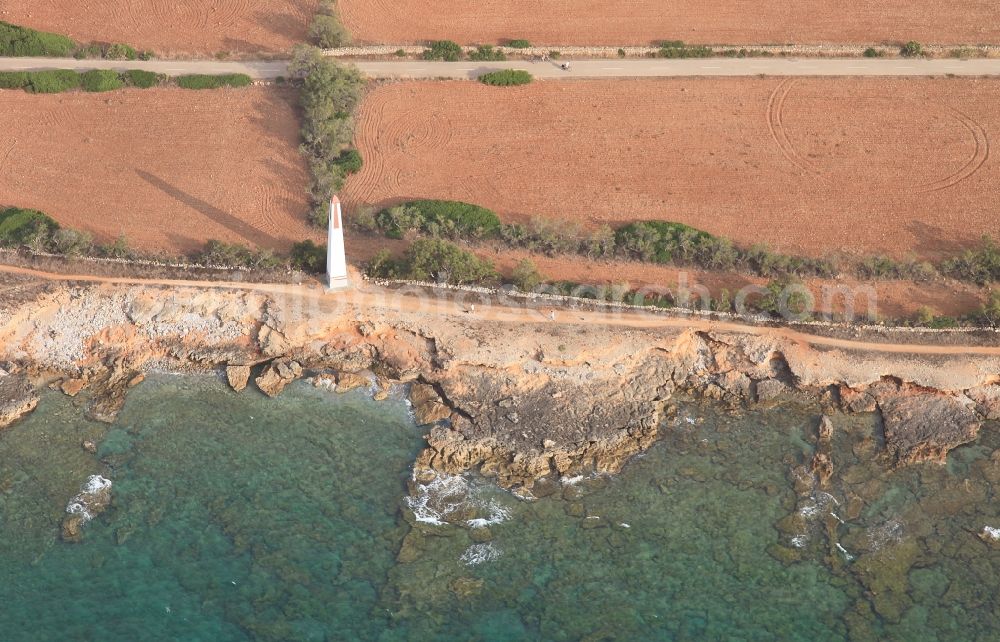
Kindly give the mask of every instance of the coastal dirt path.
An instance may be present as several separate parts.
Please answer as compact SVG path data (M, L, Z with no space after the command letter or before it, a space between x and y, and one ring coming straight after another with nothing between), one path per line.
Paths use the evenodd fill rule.
M491 304L476 292L442 290L447 296L425 294L427 289L392 290L365 283L360 287L341 292L328 292L318 280L303 284L253 283L167 279L152 279L54 273L0 264L0 273L19 275L52 281L80 282L138 286L160 286L184 288L212 288L255 292L303 302L302 308L310 307L320 313L332 311L341 305L389 308L404 312L454 316L474 315L483 320L511 323L554 323L578 325L603 325L642 329L679 328L706 331L732 332L779 338L796 344L863 352L947 356L1000 356L1000 345L987 346L931 345L873 342L814 335L786 328L767 327L701 318L695 316L685 317L633 310L582 310L563 307L548 303L533 307L519 307ZM358 274L353 273L353 283L363 282Z

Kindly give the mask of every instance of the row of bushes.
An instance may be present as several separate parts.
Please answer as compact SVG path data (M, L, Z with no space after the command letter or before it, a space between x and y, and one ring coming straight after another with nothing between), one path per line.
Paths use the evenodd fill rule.
M730 241L681 224L658 221L635 222L613 230L605 225L588 236L575 223L539 218L533 219L530 225L504 224L493 211L476 205L453 201L419 200L383 209L371 217L360 211L355 220L359 226L398 240L413 232L434 238L472 240L501 240L504 244L550 255L579 254L594 258L620 257L645 262L694 266L716 270L743 269L762 276L793 274L830 277L837 269L830 261L789 256L770 252L762 246L740 249Z
M102 58L120 60L150 59L153 55L148 52L139 52L129 45L118 43L92 43L85 45L79 45L71 39L63 35L39 31L0 21L0 56L13 57L49 57Z
M301 44L296 50L289 68L293 81L298 87L302 121L300 150L306 158L310 171L311 221L324 228L327 223L327 204L331 196L341 189L347 176L362 169L361 153L351 147L354 129L353 113L361 97L364 87L364 79L355 67L341 65L323 54L320 49Z
M127 87L148 88L168 83L168 79L165 75L142 70L129 70L122 72L95 69L80 73L72 70L47 70L31 72L0 72L0 89L21 89L33 93L58 93L80 89L90 92L102 92L115 90ZM215 75L191 75L178 77L173 81L180 87L190 89L205 89L223 87L241 87L251 84L251 77L241 74Z
M387 250L380 250L366 266L366 272L371 276L379 278L417 280L456 284L491 284L498 280L498 274L493 264L447 241L440 239L418 239L411 244L402 258L398 260L392 258Z
M37 210L17 208L0 209L0 247L25 247L36 252L49 252L71 257L88 256L123 259L153 259L130 248L125 237L121 236L110 244L95 244L90 233L62 227L49 216ZM289 256L282 256L269 249L253 248L243 244L209 240L202 250L186 258L205 265L259 269L277 269L290 267L316 273L325 271L326 247L308 240L294 244Z
M374 214L360 209L353 218L355 224L367 231L380 233L390 238L401 239L411 233L437 238L472 241L500 241L505 245L547 255L576 254L594 258L616 257L648 263L690 266L716 271L739 270L767 278L785 275L830 278L847 269L865 280L902 279L923 282L944 276L982 285L1000 281L1000 246L985 237L981 246L936 264L914 259L901 261L882 256L872 256L843 263L832 258L810 258L773 252L763 245L739 247L730 240L682 224L662 221L639 221L614 229L605 225L587 234L576 222L534 217L529 224L504 224L495 212L477 205L453 201L417 200L386 208Z

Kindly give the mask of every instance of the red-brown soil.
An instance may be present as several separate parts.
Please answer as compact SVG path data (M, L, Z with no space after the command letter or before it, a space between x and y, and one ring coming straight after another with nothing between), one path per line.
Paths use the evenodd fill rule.
M306 40L308 27L317 7L315 0L140 0L5 0L0 11L0 20L32 28L66 35L80 42L120 42L166 55L192 54L286 52L295 44Z
M1000 167L991 155L991 139L1000 128L1000 81L989 79L752 78L748 79L700 79L541 81L518 88L496 88L468 82L398 82L375 86L360 108L356 141L366 161L363 170L349 180L344 193L348 202L382 205L416 197L465 200L494 209L507 221L526 221L535 215L568 219L588 228L649 218L682 222L746 245L762 242L780 251L818 256L841 252L938 258L989 235L999 237Z
M63 225L93 232L99 240L108 241L123 233L132 246L150 251L180 252L200 248L208 238L236 241L280 249L316 233L307 223L307 173L297 148L299 135L292 93L271 88L256 87L233 90L132 89L100 94L72 93L46 96L0 90L0 185L0 205L42 209Z
M787 1L661 0L546 0L340 0L339 8L343 21L357 41L379 43L412 43L445 38L463 43L498 43L505 39L522 38L540 45L642 45L666 38L696 43L719 44L761 44L866 43L914 40L937 43L995 43L1000 41L1000 25L995 2L988 0L954 0L950 2L931 2L927 0L885 0L878 2L810 0Z

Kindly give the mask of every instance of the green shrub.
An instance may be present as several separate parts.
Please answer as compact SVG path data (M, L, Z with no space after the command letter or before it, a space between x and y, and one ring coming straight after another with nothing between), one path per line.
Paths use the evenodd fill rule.
M512 48L517 48L521 49L526 48L530 48L532 45L528 40L524 39L514 39L504 42L505 46Z
M334 163L338 165L345 175L349 175L357 172L361 170L363 165L363 160L359 151L354 148L343 150Z
M494 86L506 86L523 85L531 83L533 78L529 72L524 70L506 69L486 73L477 78L481 83Z
M134 48L125 44L117 43L109 46L104 55L105 58L115 60L136 60L138 54Z
M416 200L397 207L383 210L376 217L377 222L385 234L393 238L402 238L409 230L416 230L435 237L481 239L498 237L502 227L499 217L492 211L476 205L455 201L431 200Z
M128 70L123 72L122 76L128 85L140 88L149 88L159 85L165 81L166 77L165 75L143 70Z
M940 265L941 272L947 276L961 280L973 282L982 285L1000 281L1000 249L990 237L984 237L981 245L978 249L964 251L961 255L945 261Z
M74 52L73 57L77 59L95 59L104 57L104 52L102 46L96 43L92 43L80 47Z
M61 228L54 231L51 236L51 245L53 250L57 253L67 256L78 256L90 253L93 247L92 236L88 233L66 228Z
M626 52L624 48L619 48L617 52L619 57L621 58L625 58L626 56Z
M900 54L905 57L915 57L922 56L924 52L921 43L914 41L910 41L901 47Z
M399 274L398 263L392 259L390 252L385 249L381 249L365 264L365 272L369 277L393 279L398 278Z
M552 50L548 52L548 57L552 59L552 60L556 60L560 58L561 56L561 52L557 50Z
M187 89L212 89L224 87L244 87L252 84L252 79L246 74L224 74L214 75L194 74L177 77L176 82L179 87Z
M290 262L292 266L307 272L319 273L326 270L326 259L327 247L324 245L318 245L311 240L306 240L301 242L295 243L292 247L290 255Z
M92 92L99 92L110 91L122 88L125 84L117 72L110 70L102 70L95 69L86 72L80 75L80 85L85 91Z
M394 53L395 56L400 57L406 57L407 53L404 49L400 48L401 49L397 49Z
M711 57L714 53L712 49L708 47L699 45L695 46L684 45L683 41L665 41L660 43L660 48L656 56L662 58L700 58Z
M449 242L439 239L419 239L408 248L401 265L403 278L443 283L462 284L493 282L497 276L493 263L481 259Z
M445 40L431 42L429 46L422 54L423 59L428 60L440 60L452 62L460 60L463 56L463 51L460 45L452 41Z
M864 50L863 56L867 58L876 58L884 56L884 52L875 48L869 47Z
M130 259L135 257L135 253L129 246L126 238L123 234L118 236L113 243L102 245L97 248L97 254L106 258L123 259Z
M645 221L630 224L618 229L616 233L616 245L620 252L629 257L659 263L682 262L691 262L701 248L714 239L707 233L683 224L659 221Z
M0 56L8 56L12 57L29 56L66 57L73 53L77 44L65 36L33 30L4 22L0 22Z
M315 17L309 29L309 39L316 45L324 49L335 48L345 46L351 43L351 39L350 34L335 15L318 14Z
M31 72L29 75L30 78L27 90L34 93L58 93L78 88L81 80L80 76L77 72L70 70L44 70L46 71Z
M228 243L212 239L207 242L204 249L196 258L207 265L230 267L242 267L258 269L263 269L279 267L283 262L269 249L253 249L241 243Z
M501 51L496 49L491 45L479 45L476 50L469 54L469 59L476 61L502 61L506 60L506 55Z
M48 216L37 210L13 208L0 211L0 244L17 246L24 245L35 245L40 240L45 244L54 232L59 229L59 225Z
M30 76L28 72L0 72L0 89L22 89L27 87L30 82Z
M512 282L521 292L533 292L545 279L538 270L534 263L529 259L523 259L514 268L512 274Z
M996 327L1000 326L1000 290L991 290L987 296L985 301L981 307L978 314L980 322L992 327Z

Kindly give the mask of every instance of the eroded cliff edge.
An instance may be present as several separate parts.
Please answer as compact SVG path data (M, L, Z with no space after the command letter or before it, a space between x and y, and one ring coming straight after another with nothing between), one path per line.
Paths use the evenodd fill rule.
M885 441L878 455L890 466L943 458L952 447L974 440L985 421L1000 418L1000 357L962 354L914 355L816 345L779 329L744 332L716 329L709 323L665 325L634 323L625 315L617 324L597 323L571 311L526 310L505 315L458 304L435 306L407 297L386 297L383 305L331 297L183 287L73 286L53 284L6 298L0 308L0 421L10 423L33 408L38 394L29 382L87 396L90 417L112 422L127 393L151 368L178 371L224 369L234 390L253 384L272 396L297 377L312 376L315 384L342 389L371 384L377 393L396 383L409 383L416 418L428 427L428 445L415 463L418 476L477 470L495 477L500 485L530 490L538 478L594 471L616 472L630 457L653 444L678 392L715 399L736 408L793 398L817 405L817 411L876 412L883 418ZM820 476L827 462L813 462Z

